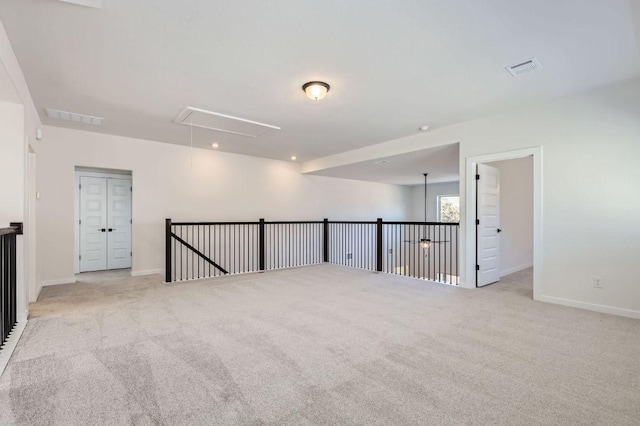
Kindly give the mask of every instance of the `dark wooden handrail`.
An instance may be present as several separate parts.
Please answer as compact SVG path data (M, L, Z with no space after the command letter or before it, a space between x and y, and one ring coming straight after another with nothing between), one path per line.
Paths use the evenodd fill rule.
M4 228L0 228L0 236L12 234L21 235L23 234L23 228L22 223L11 223L9 227Z

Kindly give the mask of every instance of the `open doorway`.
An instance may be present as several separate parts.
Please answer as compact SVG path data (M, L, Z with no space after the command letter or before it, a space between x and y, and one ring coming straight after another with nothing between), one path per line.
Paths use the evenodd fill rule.
M75 174L75 273L130 269L132 258L132 175L130 171L76 167Z
M468 228L467 235L471 244L467 246L471 253L469 276L474 279L475 287L481 287L498 282L504 277L521 272L528 275L529 287L527 291L535 299L540 293L541 247L542 243L541 172L541 148L527 149L471 158L467 158L467 185L470 190L467 195L467 204L473 207L467 210L467 220L472 226Z
M477 244L477 288L497 282L503 277L533 267L533 156L527 156L522 158L477 164L476 184L477 188L476 204L477 218L476 226Z

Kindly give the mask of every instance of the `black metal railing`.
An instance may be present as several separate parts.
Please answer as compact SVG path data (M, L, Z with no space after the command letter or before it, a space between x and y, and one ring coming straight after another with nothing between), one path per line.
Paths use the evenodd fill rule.
M264 265L259 270L270 270L323 263L323 241L324 235L323 222L314 221L298 222L265 222L261 219L260 223L264 225L264 249L263 253Z
M328 223L328 240L329 256L327 262L335 264L370 270L377 270L376 266L377 250L377 239L376 234L377 222L360 222L334 221Z
M419 278L450 284L459 284L458 261L458 250L459 228L458 224L434 222L383 222L383 272Z
M22 223L11 223L9 228L0 228L0 333L1 331L0 349L2 347L10 335L16 323L17 315L16 295L17 265L17 252L16 248L17 240L17 235L21 235L23 231Z
M325 262L368 270L396 274L451 284L459 285L458 255L459 223L421 222L367 221L288 221L267 222L263 218L256 222L173 222L167 218L166 225L166 263L165 278L166 282L213 277L223 275L262 271L316 264Z

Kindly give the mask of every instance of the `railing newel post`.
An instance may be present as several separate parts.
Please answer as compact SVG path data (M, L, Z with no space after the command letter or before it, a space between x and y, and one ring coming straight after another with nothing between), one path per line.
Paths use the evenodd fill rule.
M171 246L172 240L172 222L170 218L165 219L165 282L168 283L172 281L172 266L171 262L172 258Z
M259 270L264 272L265 268L265 219L260 217L259 222Z
M382 218L378 218L376 224L376 271L382 272L383 268L383 220Z
M323 223L323 262L326 262L325 263L329 261L329 227L328 218L324 218Z

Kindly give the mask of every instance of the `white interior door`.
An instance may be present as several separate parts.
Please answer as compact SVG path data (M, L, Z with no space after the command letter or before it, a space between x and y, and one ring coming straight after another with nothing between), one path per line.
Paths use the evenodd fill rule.
M131 267L131 179L118 179L108 178L107 184L107 269L119 269Z
M80 177L80 223L79 227L80 233L80 272L103 270L107 268L107 234L106 230L107 226L107 190L106 179L102 178L88 177Z
M479 163L476 170L479 177L477 181L477 248L477 286L481 287L499 281L500 277L500 241L499 237L500 215L500 171L496 168Z

